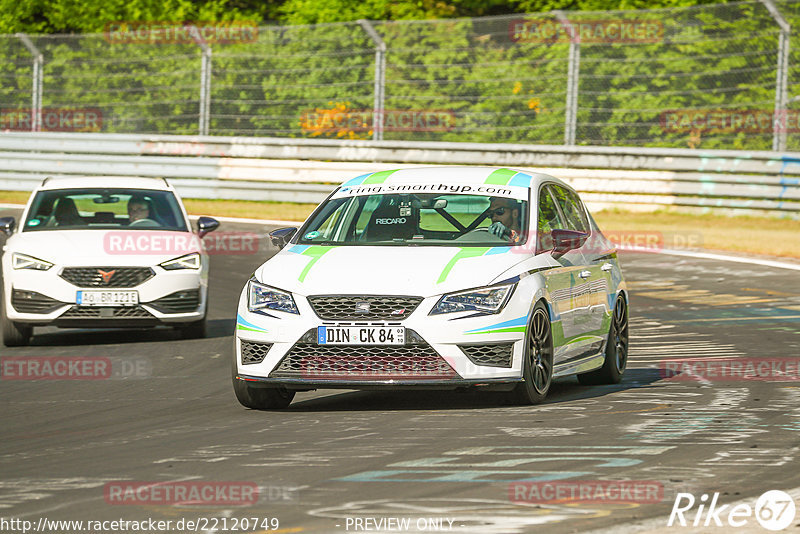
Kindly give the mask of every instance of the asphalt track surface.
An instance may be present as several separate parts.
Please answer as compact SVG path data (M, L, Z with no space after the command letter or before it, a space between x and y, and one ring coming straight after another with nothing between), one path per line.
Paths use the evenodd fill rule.
M237 295L256 266L276 251L265 244L257 255L213 255L209 338L183 341L171 329L102 331L39 329L28 348L2 348L3 357L77 356L114 358L115 366L139 366L133 375L102 380L0 381L0 518L28 520L171 520L209 518L200 532L427 532L498 533L610 531L705 532L766 532L751 515L742 527L666 527L677 492L719 494L719 504L750 503L769 489L792 493L800 509L800 381L666 377L660 370L666 358L774 358L797 362L800 351L800 288L797 271L658 254L624 253L620 257L631 291L631 350L628 370L621 385L584 387L571 378L556 383L543 406L513 406L501 394L482 392L358 392L335 390L300 393L287 410L260 412L241 408L231 391L230 362ZM253 484L260 488L256 502L241 506L208 503L117 503L108 494L122 482L168 483L176 481ZM661 492L630 503L609 497L541 503L530 489L515 494L515 481L649 481ZM232 529L235 519L259 518L257 527ZM225 224L224 231L263 229ZM799 512L786 531L800 531ZM46 532L77 532L73 526ZM694 520L698 503L684 517ZM7 524L0 530L21 532Z

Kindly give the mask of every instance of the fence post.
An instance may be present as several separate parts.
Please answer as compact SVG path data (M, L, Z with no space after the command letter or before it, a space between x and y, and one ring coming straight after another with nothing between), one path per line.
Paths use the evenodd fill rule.
M212 67L212 49L201 36L196 25L190 25L189 30L195 42L201 49L201 72L199 104L199 135L209 135L210 111Z
M42 123L43 74L43 55L25 33L17 33L16 35L22 42L32 55L34 59L33 70L32 88L31 131L35 132L41 131Z
M383 139L384 118L385 84L385 76L386 46L383 40L368 20L363 19L359 19L358 22L371 39L375 45L375 73L373 113L373 140L379 141Z
M786 138L788 94L788 72L790 48L790 38L791 26L784 18L772 0L760 0L769 12L780 29L779 40L776 80L775 104L773 122L773 151L785 151L787 144Z
M570 37L570 43L568 57L568 72L566 96L565 111L565 124L564 145L571 146L576 144L577 117L578 101L579 70L580 66L580 36L575 30L572 24L563 12L559 11L554 11L554 13Z

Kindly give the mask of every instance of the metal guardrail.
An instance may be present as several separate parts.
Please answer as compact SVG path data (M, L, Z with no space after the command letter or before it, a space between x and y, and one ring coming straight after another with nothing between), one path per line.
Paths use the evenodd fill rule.
M792 215L800 212L800 153L687 150L683 149L530 145L390 141L342 141L318 139L253 138L145 135L5 132L0 135L0 190L30 190L47 175L99 175L150 176L169 178L184 197L303 202L319 202L341 181L364 172L409 166L458 164L521 167L561 177L582 193L590 205L625 205L686 206L748 210L763 210Z

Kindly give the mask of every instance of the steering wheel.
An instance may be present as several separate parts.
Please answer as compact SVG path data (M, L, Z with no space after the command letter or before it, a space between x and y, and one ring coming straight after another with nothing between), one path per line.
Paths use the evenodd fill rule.
M473 236L475 240L482 241L486 239L490 239L499 243L507 242L507 240L499 237L489 231L487 227L481 228L476 228L460 235L455 241L466 241L471 240L469 236ZM486 236L478 236L479 233L484 233L489 234Z
M488 232L488 227L484 227L482 228L475 228L471 230L461 233L459 237L461 237L478 232Z
M156 227L161 225L157 221L147 218L139 219L129 223L129 226Z

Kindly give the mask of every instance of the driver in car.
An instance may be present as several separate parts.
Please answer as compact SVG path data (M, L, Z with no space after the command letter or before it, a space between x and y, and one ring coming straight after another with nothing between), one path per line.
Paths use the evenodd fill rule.
M148 201L142 197L134 196L129 201L127 207L129 218L129 226L137 225L138 226L158 226L158 224L155 220L151 219L150 208Z
M488 231L492 234L503 239L507 239L512 242L517 242L521 240L520 229L520 211L518 205L513 200L499 197L495 197L491 199L490 206L487 213L491 218L492 224L488 227Z

